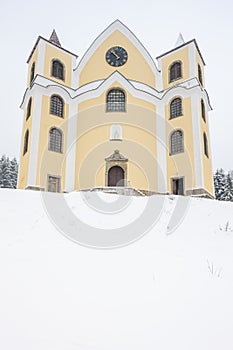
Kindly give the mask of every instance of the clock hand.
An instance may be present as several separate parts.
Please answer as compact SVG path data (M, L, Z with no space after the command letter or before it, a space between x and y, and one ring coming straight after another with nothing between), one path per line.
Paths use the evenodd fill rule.
M120 55L119 57L115 52L116 51L111 50L111 53L118 59L116 60L120 59Z

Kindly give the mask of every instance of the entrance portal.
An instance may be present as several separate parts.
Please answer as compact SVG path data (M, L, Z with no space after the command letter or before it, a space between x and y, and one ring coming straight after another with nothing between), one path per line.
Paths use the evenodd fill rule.
M110 168L108 172L108 186L113 187L117 186L120 187L125 185L124 182L124 172L122 168L118 166L114 166Z
M184 195L184 179L182 178L174 178L176 179L172 179L172 194L179 195Z

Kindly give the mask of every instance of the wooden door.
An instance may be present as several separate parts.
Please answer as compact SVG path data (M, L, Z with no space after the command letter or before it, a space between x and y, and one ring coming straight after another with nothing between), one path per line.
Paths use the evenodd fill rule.
M183 178L178 178L176 179L172 179L172 193L176 195L184 195L184 183Z
M111 167L108 173L108 186L112 187L119 186L117 187L124 186L124 172L122 168L118 166Z

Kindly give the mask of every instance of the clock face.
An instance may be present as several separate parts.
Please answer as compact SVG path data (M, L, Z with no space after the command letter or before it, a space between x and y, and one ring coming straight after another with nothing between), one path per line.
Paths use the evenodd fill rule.
M106 52L106 60L110 66L117 67L124 65L127 61L128 57L128 55L125 49L119 46L115 46L111 48Z

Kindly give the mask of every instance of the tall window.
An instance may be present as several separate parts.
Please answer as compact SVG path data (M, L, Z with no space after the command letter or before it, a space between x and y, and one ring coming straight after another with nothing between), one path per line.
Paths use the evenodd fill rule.
M176 98L173 100L172 101L170 105L170 119L172 119L182 115L182 99L180 98Z
M28 150L29 136L29 131L28 129L25 133L24 139L24 143L23 154L24 155L26 154Z
M204 102L201 98L201 111L202 119L206 122L205 106Z
M30 76L30 85L34 79L35 75L35 62L34 62L31 67Z
M198 78L201 85L203 86L203 83L202 70L199 64L198 65Z
M111 90L110 90L107 95L107 112L125 112L126 108L125 107L125 93L121 89L115 88Z
M62 153L62 133L59 129L55 128L51 128L49 134L49 150L52 151L60 153Z
M209 157L208 146L208 142L207 137L205 131L203 134L204 148L204 154L208 157Z
M183 134L184 133L180 130L177 130L173 132L170 137L170 154L173 155L175 154L184 152Z
M50 104L50 113L57 116L62 117L63 117L64 105L62 98L56 95L55 95L51 97Z
M52 68L51 75L56 78L63 80L64 80L64 65L58 60L53 60L52 63Z
M170 67L169 78L169 82L171 82L178 79L182 77L182 66L181 62L177 61L173 63Z
M27 106L26 119L26 120L30 117L31 113L31 110L32 98L30 98Z

